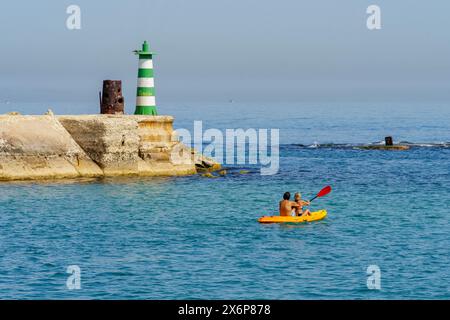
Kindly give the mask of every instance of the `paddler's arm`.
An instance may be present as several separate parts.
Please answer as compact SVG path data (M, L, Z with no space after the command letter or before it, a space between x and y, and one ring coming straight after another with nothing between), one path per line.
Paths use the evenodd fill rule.
M303 201L302 199L302 204L308 206L310 205L310 201Z
M301 205L294 201L291 201L291 204L292 208L297 208L301 207Z

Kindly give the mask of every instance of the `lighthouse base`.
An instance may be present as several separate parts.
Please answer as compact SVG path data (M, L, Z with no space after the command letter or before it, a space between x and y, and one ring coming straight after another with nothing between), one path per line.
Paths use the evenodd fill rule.
M156 106L136 106L135 115L157 115L157 113Z

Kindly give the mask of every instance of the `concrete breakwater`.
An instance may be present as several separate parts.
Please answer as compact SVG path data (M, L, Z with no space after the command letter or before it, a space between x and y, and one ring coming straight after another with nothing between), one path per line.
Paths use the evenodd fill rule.
M217 170L220 166L212 161L199 155L178 141L173 129L173 116L112 115L79 115L57 116L48 114L39 116L21 115L0 115L0 180L24 180L131 175L140 176L175 176L196 174L198 170ZM188 154L191 161L185 161Z

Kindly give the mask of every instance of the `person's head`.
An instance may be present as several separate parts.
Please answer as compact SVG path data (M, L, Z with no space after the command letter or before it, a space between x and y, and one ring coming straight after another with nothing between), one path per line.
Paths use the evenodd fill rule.
M301 197L301 193L297 192L296 194L295 192L294 199L296 201L301 200L302 196Z
M285 192L283 196L284 201L285 200L289 200L291 195L290 194L289 192Z

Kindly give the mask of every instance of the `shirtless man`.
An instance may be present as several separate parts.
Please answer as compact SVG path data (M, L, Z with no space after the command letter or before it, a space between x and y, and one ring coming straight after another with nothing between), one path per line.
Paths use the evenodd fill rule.
M285 192L283 196L283 200L279 202L279 210L280 216L292 216L292 211L295 209L300 207L300 204L297 203L293 201L290 201L290 196L291 196L289 192Z

